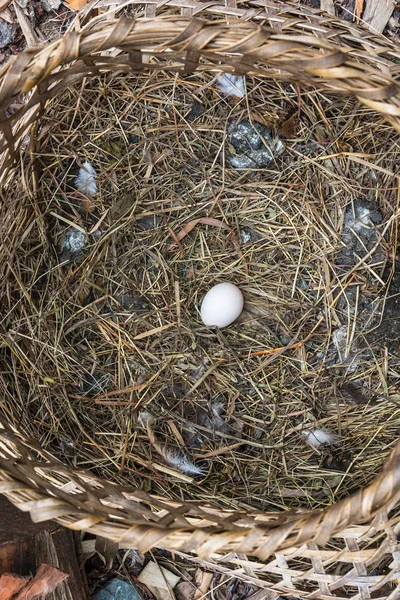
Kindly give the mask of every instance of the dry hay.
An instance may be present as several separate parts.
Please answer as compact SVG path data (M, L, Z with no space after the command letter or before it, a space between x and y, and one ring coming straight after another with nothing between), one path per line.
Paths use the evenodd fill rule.
M3 198L2 231L1 409L17 429L35 438L63 462L91 470L105 478L173 497L218 501L231 506L273 509L326 506L369 482L378 471L398 434L400 415L394 394L399 376L397 362L377 340L372 347L361 333L361 305L383 295L396 252L397 177L398 149L385 122L353 101L248 77L248 97L223 99L212 84L211 75L184 76L155 73L143 75L118 75L86 80L49 103L46 112L21 153L23 176L17 190ZM287 138L285 151L269 168L244 172L227 166L226 125L231 119L264 123ZM372 228L378 240L384 231L378 262L371 257L345 269L337 267L345 209L359 200L377 200L384 222ZM221 332L202 326L198 308L207 289L221 281L235 282L245 294L246 306L240 320ZM205 471L194 479L167 465L138 416L145 410L158 418L153 429L159 443L180 449ZM77 159L94 164L100 191L91 203L72 188ZM71 223L89 234L87 252L72 262L58 250ZM338 445L318 448L306 443L299 431L318 426L340 437ZM345 337L339 355L333 338L339 327ZM200 115L194 115L195 100L204 106ZM356 308L347 297L351 287L356 297Z

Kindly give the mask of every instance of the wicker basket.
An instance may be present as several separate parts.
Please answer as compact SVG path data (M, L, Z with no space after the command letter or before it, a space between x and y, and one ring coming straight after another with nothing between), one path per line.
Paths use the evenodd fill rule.
M157 545L175 551L196 553L202 560L214 555L214 567L223 570L225 564L236 565L237 574L251 581L260 573L259 585L270 591L271 598L286 594L307 598L399 598L400 556L397 535L400 530L398 512L392 512L400 496L400 445L396 446L380 475L365 489L325 510L263 514L236 512L155 497L138 489L127 489L65 466L0 418L0 491L21 510L29 512L35 522L51 518L73 530L85 530L117 542L121 548L135 547L143 553ZM83 78L114 70L147 70L142 53L157 55L159 68L185 71L208 70L255 74L268 78L299 81L316 88L357 97L360 102L383 114L395 129L400 130L400 90L397 82L399 50L387 40L342 21L310 10L274 3L269 0L210 2L191 0L143 3L131 0L127 3L144 12L138 19L97 17L80 30L72 30L60 40L44 47L32 48L15 57L1 71L0 103L2 136L0 142L3 161L2 180L6 187L18 171L14 159L16 152L49 99ZM27 101L15 111L7 110L22 94ZM264 562L247 562L243 555L255 557ZM98 6L107 6L107 2L99 1Z

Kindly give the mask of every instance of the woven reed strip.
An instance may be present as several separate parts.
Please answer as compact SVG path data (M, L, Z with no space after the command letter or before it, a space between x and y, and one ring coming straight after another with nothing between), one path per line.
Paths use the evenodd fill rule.
M316 24L298 18L281 26L282 32L250 22L237 21L220 22L164 16L149 20L130 20L125 18L88 27L81 32L71 32L60 40L41 49L30 49L11 60L0 72L0 103L2 116L0 126L4 136L0 143L0 153L6 149L13 150L23 116L35 107L43 107L45 102L81 76L119 67L141 69L150 68L136 59L142 52L156 56L160 62L159 66L189 71L214 69L257 74L271 78L292 79L327 90L357 97L361 102L385 115L396 128L400 131L400 110L399 85L391 75L392 55L389 46L373 44L374 36L367 34L356 38L352 27L341 27L329 34ZM37 86L29 102L12 115L7 115L6 110L20 94L28 92ZM115 47L120 48L125 57L95 57L96 53ZM136 57L133 66L128 55L133 51ZM340 48L332 42L343 43ZM71 71L70 64L77 60ZM37 116L36 112L29 122Z
M30 512L34 520L54 519L71 528L89 530L119 542L122 547L134 546L144 551L158 544L187 552L193 550L204 556L214 552L247 552L264 560L275 551L280 551L275 559L263 565L263 572L279 574L284 583L263 582L263 587L291 592L300 581L314 581L319 588L312 593L296 589L296 595L307 598L327 598L344 585L358 586L360 592L352 598L369 598L371 590L377 590L398 575L399 567L395 547L399 526L388 521L386 512L400 496L398 445L381 475L366 489L325 510L309 513L261 514L224 511L156 498L139 490L127 490L63 466L45 453L33 442L22 438L5 425L0 450L0 490L22 509ZM336 19L266 1L247 4L228 0L226 5L179 0L145 3L145 16L156 15L159 11L177 9L187 16L204 13L229 17L251 18L254 22L206 22L168 16L147 22L139 20L98 23L42 49L32 49L17 57L0 72L1 124L4 135L0 148L11 153L47 101L84 76L118 68L147 69L141 58L142 51L157 56L161 68L219 70L254 73L288 80L294 78L317 87L357 97L361 102L383 113L398 130L400 110L396 77L399 52L386 40ZM370 536L384 524L386 536L376 550L361 549L355 540ZM395 559L384 578L377 575L366 577L366 566L379 563L387 553ZM337 560L352 563L354 568L343 577L326 574L326 565ZM288 568L287 560L297 556L310 558L314 568L306 573ZM330 537L344 537L348 551L319 550L318 544L324 544ZM27 104L11 116L5 110L21 93L30 91L36 86ZM116 46L121 49L120 56L112 58L93 54ZM265 21L275 28L259 27L254 21ZM400 594L398 585L390 596L392 600ZM361 527L356 524L370 521L376 515L371 525ZM166 55L166 48L174 50Z
M201 556L207 556L215 552L240 552L266 560L272 553L308 543L323 545L333 536L350 525L367 522L400 498L400 444L395 447L381 474L366 488L328 508L304 513L294 512L260 514L256 511L246 514L242 511L223 511L184 502L180 503L158 498L137 489L126 490L120 486L98 479L87 473L66 467L41 450L37 443L14 433L7 425L3 424L4 430L0 430L0 468L4 471L0 481L0 490L23 510L29 511L34 521L53 519L73 529L84 529L111 539L123 545L135 547L144 552L156 545L184 551L195 551Z

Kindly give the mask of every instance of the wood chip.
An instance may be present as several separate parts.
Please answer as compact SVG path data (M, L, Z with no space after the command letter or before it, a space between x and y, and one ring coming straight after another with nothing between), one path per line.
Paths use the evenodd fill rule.
M209 572L204 571L198 568L195 574L195 581L197 588L196 592L194 596L194 600L200 600L205 597L210 588L210 587L214 574Z
M357 23L359 23L360 18L364 7L364 0L356 0L355 10Z
M320 5L320 10L328 13L332 15L335 15L335 9L333 0L321 0Z
M34 578L19 594L14 600L36 600L43 597L44 598L49 594L55 590L58 585L69 577L69 575L54 567L46 564L42 564L36 574Z
M369 29L374 32L382 33L388 22L392 14L395 7L395 2L392 0L366 0L364 12L361 22L363 24Z
M10 24L13 24L15 20L11 12L7 7L11 2L13 0L0 0L0 18Z
M63 581L67 579L69 575L52 566L43 563L39 568L34 578L30 580L26 577L21 577L14 574L5 574L0 577L0 600L36 600L39 598L45 598Z
M31 47L39 44L39 39L30 21L16 0L13 1L13 6L15 10L17 18L28 47Z
M0 577L0 600L10 600L29 582L29 578L19 576L14 574L10 574L6 573Z

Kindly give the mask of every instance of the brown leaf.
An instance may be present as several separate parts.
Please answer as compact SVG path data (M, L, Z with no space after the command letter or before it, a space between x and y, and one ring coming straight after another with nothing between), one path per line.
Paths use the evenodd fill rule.
M297 124L298 124L298 118L296 114L295 113L285 121L282 123L281 128L281 133L282 137L287 138L291 138L295 137Z
M15 600L35 600L38 598L45 598L50 593L63 581L69 577L69 575L52 566L43 563L39 568L33 580L15 597Z
M67 3L69 7L73 10L78 11L84 7L86 5L87 1L88 0L67 0Z
M29 579L24 577L19 576L14 574L5 574L0 577L0 600L10 600L28 583Z
M363 9L364 4L364 0L356 0L356 4L355 8L357 23L359 22Z
M260 115L253 111L251 111L251 120L255 122L259 123L264 126L266 123L264 118Z

